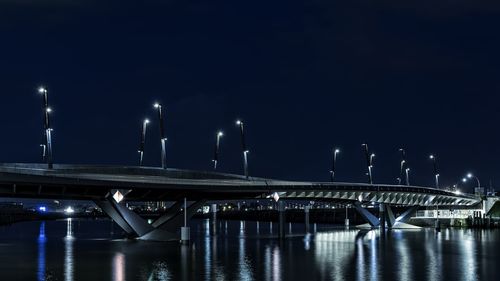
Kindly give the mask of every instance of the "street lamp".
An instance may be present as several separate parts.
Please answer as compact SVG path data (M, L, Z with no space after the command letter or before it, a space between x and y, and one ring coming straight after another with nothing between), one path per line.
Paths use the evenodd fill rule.
M166 155L166 140L164 129L164 125L163 108L161 104L159 103L155 103L153 108L157 109L158 113L159 123L160 132L161 150L161 157L162 167L163 169L167 169Z
M438 171L437 164L437 159L434 155L430 155L429 157L433 162L433 166L435 178L435 181L436 189L439 189L439 177L440 175Z
M375 158L375 154L373 152L370 156L370 164L368 168L369 172L370 182L370 184L373 184L373 174L372 176L373 170L373 159Z
M147 125L151 122L147 119L145 119L142 124L141 137L141 141L139 149L139 151L138 151L140 155L139 166L143 166L143 159L145 148L145 138L146 140Z
M48 93L47 89L45 87L41 87L38 89L38 93L42 95L43 99L42 110L43 110L44 118L45 139L46 153L46 159L48 166L49 170L53 168L52 147L52 129L50 125L50 114L52 110L49 106ZM44 149L44 155L45 153L45 147Z
M400 182L400 184L404 175L404 169L406 165L406 153L404 149L402 148L399 149L399 150L401 154L400 171L400 177L399 175Z
M237 120L236 123L240 130L241 141L243 157L244 171L245 176L248 180L249 177L248 168L248 155L249 151L246 146L244 130L244 124L241 120Z
M479 178L471 173L468 173L465 178L464 178L461 180L465 183L468 179L472 179L473 177L475 179L477 183L476 192L480 193L479 192L481 191L481 186Z
M331 176L331 181L334 182L335 171L337 155L340 153L340 150L336 148L333 151L332 167L330 172Z
M216 135L216 140L214 153L214 157L213 161L214 165L214 170L217 170L217 166L219 158L220 148L220 140L224 135L222 131L219 131Z
M368 144L365 143L361 145L364 149L367 165L367 170L368 182L369 184L373 184L372 173L373 159L375 156L375 154L371 154L371 156L369 152Z
M405 172L406 170L406 185L408 186L410 185L409 176L410 168L406 168Z
M46 144L40 144L40 146L42 149L42 161L45 161L46 159L46 148L47 148Z

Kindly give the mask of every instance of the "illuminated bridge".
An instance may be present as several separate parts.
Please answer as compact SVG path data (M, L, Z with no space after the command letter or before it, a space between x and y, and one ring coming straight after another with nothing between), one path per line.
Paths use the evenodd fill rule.
M425 187L375 184L306 182L285 181L259 178L246 179L242 176L229 174L183 170L139 167L66 165L54 165L53 169L49 169L43 164L0 164L0 197L92 200L130 235L145 239L160 240L158 237L173 233L182 223L181 209L183 205L182 200L187 197L192 203L187 211L191 215L208 200L264 199L272 197L276 199L328 201L352 203L372 227L380 226L380 220L362 208L363 203L379 203L382 212L386 212L387 224L391 227L409 217L410 211L414 211L419 206L472 206L480 203L481 199L474 196ZM145 222L122 203L122 198L124 202L141 201L176 201L167 214L150 225ZM395 218L389 205L406 206L413 207L399 218Z

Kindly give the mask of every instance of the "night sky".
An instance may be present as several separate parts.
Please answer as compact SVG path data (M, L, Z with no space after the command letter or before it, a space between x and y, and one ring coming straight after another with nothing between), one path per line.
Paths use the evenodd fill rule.
M328 181L332 147L342 149L337 162L337 180L365 182L365 163L361 144L367 141L375 154L374 182L395 183L399 172L399 147L406 147L413 184L432 186L434 178L429 153L437 154L443 185L453 184L469 171L476 173L484 185L500 185L500 157L498 125L500 114L500 4L496 1L430 0L408 1L364 1L360 0L326 1L267 0L241 1L227 0L194 1L2 0L0 4L0 120L2 127L0 162L39 162L43 137L41 98L35 90L41 85L47 86L53 111L55 163L114 164L137 165L141 120L147 116L152 120L147 141L145 164L160 165L158 126L152 103L159 100L165 107L169 167L210 170L216 131L221 128L226 134L221 145L220 170L242 173L239 133L234 121L240 117L245 123L250 154L250 173L255 176L297 180Z

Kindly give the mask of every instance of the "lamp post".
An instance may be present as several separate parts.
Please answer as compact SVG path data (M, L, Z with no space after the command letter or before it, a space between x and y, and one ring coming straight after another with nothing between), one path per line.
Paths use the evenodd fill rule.
M216 135L216 141L215 145L213 162L214 166L214 170L217 170L217 167L219 158L220 148L220 140L224 135L222 131L218 131Z
M50 114L52 111L50 107L49 108L48 92L46 88L41 86L38 90L38 92L42 95L43 99L43 102L42 107L44 115L44 125L46 141L45 146L46 144L46 159L48 166L49 170L53 168L52 147L52 129L50 125Z
M406 185L408 186L410 185L409 176L410 168L407 168L405 169L406 173Z
M164 125L163 108L161 104L155 102L154 107L155 108L156 108L158 112L159 124L160 131L161 151L161 159L162 167L163 169L167 169L166 155L166 140L164 129Z
M362 144L362 146L364 149L367 165L367 170L368 182L369 184L373 184L372 174L372 170L373 158L376 156L373 154L370 155L369 151L368 144L364 143L366 144Z
M437 164L437 158L433 155L432 154L428 157L432 160L433 164L433 168L435 177L435 181L436 189L439 189L439 177L440 175L438 171Z
M462 180L464 183L467 182L468 179L470 179L474 178L476 180L477 184L476 191L479 192L480 192L481 185L480 182L479 178L471 173L468 173Z
M147 119L146 118L143 122L142 126L141 137L141 141L139 149L140 158L139 161L139 166L143 166L143 159L145 147L145 142L147 129L147 125L148 125L150 121Z
M336 162L337 156L340 152L340 150L336 148L333 151L332 167L330 172L331 176L331 181L334 182L335 172Z
M241 120L237 120L236 123L240 130L241 141L243 157L244 171L245 176L248 180L249 177L248 168L248 155L249 151L247 148L245 140L244 128L244 124Z
M47 148L46 144L40 144L40 146L42 149L42 161L46 161L46 148Z
M375 154L373 152L370 156L370 164L368 168L369 172L370 182L370 184L373 184L373 174L372 176L373 170L373 159L375 158Z
M400 181L402 181L404 174L406 163L406 153L404 149L402 148L399 149L399 150L401 154L400 171L400 177L399 175Z

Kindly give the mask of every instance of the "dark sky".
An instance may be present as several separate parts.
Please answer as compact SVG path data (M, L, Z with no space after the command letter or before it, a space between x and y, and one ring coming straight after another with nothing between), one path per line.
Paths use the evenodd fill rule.
M394 183L399 171L399 147L406 147L414 185L433 185L432 165L427 156L432 152L438 155L443 184L452 184L468 171L476 173L486 186L490 179L499 184L500 155L498 125L500 114L500 4L496 1L446 1L442 0L394 1L331 0L327 1L266 0L242 1L227 0L185 1L4 0L0 2L0 121L3 129L0 162L40 162L40 144L42 139L41 99L35 91L41 83L48 87L53 110L54 156L57 163L136 164L140 125L145 116L154 121L149 132L145 162L149 165L160 165L157 124L152 106L154 101L161 101L167 109L168 161L170 167L210 170L215 131L220 128L224 130L220 168L224 171L241 173L238 132L234 120L241 117L246 123L252 175L283 179L328 180L332 147L341 147L337 175L339 181L365 181L361 143L368 142L375 153L374 182Z

